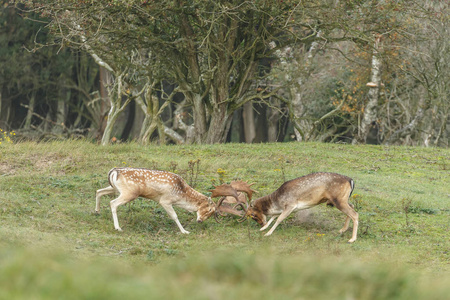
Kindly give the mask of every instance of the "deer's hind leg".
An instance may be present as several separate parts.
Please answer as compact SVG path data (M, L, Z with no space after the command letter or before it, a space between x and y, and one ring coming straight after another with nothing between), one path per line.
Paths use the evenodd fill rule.
M347 214L346 219L344 225L342 229L340 229L339 233L341 234L347 231L347 230L349 226L350 220L351 219ZM354 206L350 203L347 204L354 210Z
M116 191L115 190L112 186L108 186L108 187L101 189L97 190L96 193L96 204L95 213L97 213L98 214L100 210L100 197L101 197L105 195L112 194Z
M113 218L114 224L115 229L119 231L123 231L122 230L119 225L117 214L117 208L122 205L132 201L137 198L136 196L132 195L127 195L121 194L119 197L111 201L110 204L112 214Z
M344 227L338 232L342 233L346 231L348 229L350 220L351 218L353 222L353 227L352 238L347 242L352 243L357 239L358 222L359 218L359 217L357 212L352 208L351 204L347 203L340 203L342 204L337 204L336 207L345 214L347 215L344 225Z

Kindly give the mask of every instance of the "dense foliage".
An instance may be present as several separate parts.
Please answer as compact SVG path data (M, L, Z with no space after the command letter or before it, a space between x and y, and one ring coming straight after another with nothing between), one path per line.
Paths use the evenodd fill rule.
M1 84L1 126L16 129L37 129L44 135L50 132L54 136L86 135L101 140L103 145L117 139L136 139L145 144L156 139L161 143L213 143L229 141L254 142L264 141L307 140L433 145L448 146L448 91L449 65L448 44L449 6L446 1L338 1L319 0L299 1L100 1L48 0L3 5L1 17L6 26L1 35L4 69Z

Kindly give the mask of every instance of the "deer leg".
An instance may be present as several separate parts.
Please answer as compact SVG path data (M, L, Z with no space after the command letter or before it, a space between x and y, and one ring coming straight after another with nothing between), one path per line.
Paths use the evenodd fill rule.
M121 231L123 231L122 230L119 225L117 214L117 207L119 207L119 206L127 203L137 198L135 197L127 197L121 194L118 198L115 199L110 202L111 211L113 216L114 226L116 230Z
M96 205L95 212L98 213L99 213L100 209L100 197L105 196L103 195L113 194L115 191L115 189L111 186L105 188L97 190L96 193Z
M343 228L339 230L340 235L341 234L347 231L347 230L349 226L350 221L350 217L348 216L346 216L346 218Z
M341 233L345 232L348 228L350 219L352 219L353 223L353 227L352 238L347 242L352 243L357 239L358 221L358 214L348 203L344 204L335 206L345 214L347 215L347 217L344 226L340 231L340 233Z
M338 232L341 234L347 231L347 230L349 226L350 221L350 217L348 216L347 215L343 228ZM350 203L348 203L349 206L353 209L354 209L354 206Z
M162 206L166 211L171 219L175 221L178 227L183 234L189 234L190 232L184 229L180 222L179 221L176 213L171 204L160 203Z
M277 216L272 216L269 220L260 230L261 231L263 231L267 229L276 217Z
M264 235L266 236L270 236L276 228L284 219L290 215L295 208L296 207L288 207L279 215L275 223L271 229Z

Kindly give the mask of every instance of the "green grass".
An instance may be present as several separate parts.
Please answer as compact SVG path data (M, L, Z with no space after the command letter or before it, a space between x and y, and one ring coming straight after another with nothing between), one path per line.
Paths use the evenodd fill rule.
M81 140L49 143L0 144L0 299L101 298L140 297L198 299L265 298L290 299L445 299L449 292L450 274L450 153L448 149L428 148L369 146L309 143L197 145L187 146L141 146L133 143L101 147ZM281 224L270 238L264 237L255 222L238 223L234 217L226 217L220 225L211 219L199 225L195 221L195 215L176 208L181 223L192 234L183 236L163 209L152 201L138 199L130 205L119 208L119 221L124 232L115 232L108 204L112 197L103 197L99 216L94 214L96 190L107 186L107 172L117 166L146 167L172 171L181 175L199 191L207 194L214 184L239 178L254 183L261 196L271 192L285 181L315 171L333 171L350 176L357 182L351 202L357 206L360 217L358 240L353 244L347 244L351 230L342 236L338 233L346 217L336 209L323 206L290 217ZM189 161L200 160L198 173L189 169Z

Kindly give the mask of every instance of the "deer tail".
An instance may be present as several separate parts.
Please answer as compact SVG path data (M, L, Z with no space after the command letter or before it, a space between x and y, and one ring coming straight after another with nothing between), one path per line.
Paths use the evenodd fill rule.
M355 185L354 181L355 180L351 179L349 181L351 188L350 195L349 193L349 198L350 198L353 192Z
M108 174L108 179L109 183L112 187L116 189L115 183L117 180L118 176L118 172L116 168L112 168Z

